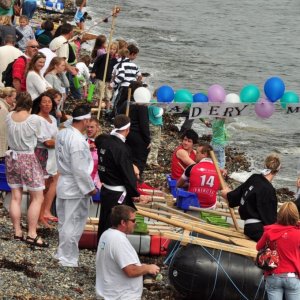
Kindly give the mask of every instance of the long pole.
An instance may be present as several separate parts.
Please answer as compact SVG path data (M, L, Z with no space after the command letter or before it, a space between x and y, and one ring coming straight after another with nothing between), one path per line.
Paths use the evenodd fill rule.
M103 77L102 81L103 83L100 87L100 98L98 108L97 118L99 121L101 111L102 101L104 94L106 83L106 78L110 52L111 45L112 41L112 37L114 32L115 23L115 19L120 11L120 7L115 6L113 10L112 17L112 21L109 39L109 42L107 50L106 59Z
M131 88L128 88L128 95L127 99L126 112L126 116L129 116L129 112L131 97Z
M210 156L213 161L214 164L219 178L221 187L222 189L226 188L227 185L226 184L219 168L217 159L216 158L214 151L212 151L214 150L210 151ZM232 208L229 208L230 214L234 224L236 230L240 232L238 224L236 217Z

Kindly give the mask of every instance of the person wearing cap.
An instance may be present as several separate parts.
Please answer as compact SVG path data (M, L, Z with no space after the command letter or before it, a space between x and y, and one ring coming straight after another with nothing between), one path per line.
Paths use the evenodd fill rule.
M101 135L96 138L95 143L97 147L99 156L99 164L98 169L99 175L102 185L100 194L101 200L101 204L100 217L98 229L98 241L105 230L111 227L110 216L112 208L117 205L124 204L135 208L134 202L139 200L139 193L136 188L136 177L133 166L130 149L125 143L125 142L130 130L130 119L125 115L118 115L114 121L114 128L109 136L105 135Z
M93 168L93 161L88 144L83 134L91 117L90 107L86 105L80 105L73 110L71 121L65 124L66 128L60 131L57 136L55 149L58 169L60 176L58 180L57 189L56 207L58 219L59 244L55 258L58 258L60 266L77 267L79 255L78 243L83 232L88 215L90 197L96 193L96 188L90 175Z
M251 239L257 242L262 236L264 231L264 226L274 224L277 218L277 207L278 201L276 195L276 191L271 182L275 176L279 171L281 166L279 156L272 154L265 159L265 169L259 174L253 174L242 184L234 190L232 191L227 187L221 191L222 197L227 199L231 208L239 206L239 212L241 219L245 221L244 230L244 234L248 236Z
M157 161L161 137L161 130L163 123L163 119L162 117L163 113L163 109L160 107L154 105L150 105L149 107L148 105L149 126L151 139L151 145L149 154L147 160L147 164L151 167L159 167L158 160ZM153 96L156 97L156 91L155 91ZM151 102L157 102L156 100L152 100Z

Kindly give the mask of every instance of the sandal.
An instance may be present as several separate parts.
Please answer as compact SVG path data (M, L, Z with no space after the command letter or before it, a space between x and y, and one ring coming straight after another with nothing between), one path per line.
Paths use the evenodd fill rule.
M33 238L29 236L26 237L26 243L32 246L42 247L45 248L49 247L49 244L46 242L42 240L42 243L41 243L37 241L41 238L38 235L34 238Z
M24 236L22 235L23 236L14 235L13 239L14 237L14 240L20 241L23 241L24 240Z

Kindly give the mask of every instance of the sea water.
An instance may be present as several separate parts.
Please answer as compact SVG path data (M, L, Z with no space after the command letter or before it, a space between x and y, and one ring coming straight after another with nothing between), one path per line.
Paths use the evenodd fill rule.
M189 89L192 93L205 92L211 84L221 84L228 93L239 93L243 86L250 84L258 86L262 94L264 83L269 77L278 76L284 80L287 89L300 94L299 78L300 56L300 2L296 0L275 0L271 1L249 0L183 0L119 0L88 0L88 12L94 19L86 24L86 28L110 15L114 5L121 5L121 11L116 20L114 38L123 38L138 44L140 52L136 62L142 71L152 73L147 82L152 89L167 84L176 89ZM268 153L274 152L279 154L282 160L282 169L273 181L276 188L287 187L294 191L297 172L297 162L300 157L300 127L299 114L286 115L278 104L276 111L271 118L264 120L257 117L254 112L251 116L238 118L228 125L229 139L229 146L237 146L246 153L252 164L253 171L257 172L263 168L263 160ZM107 24L102 23L92 28L92 32L109 36L111 21ZM199 123L194 125L199 134L212 132ZM242 178L246 174L237 174L237 178Z

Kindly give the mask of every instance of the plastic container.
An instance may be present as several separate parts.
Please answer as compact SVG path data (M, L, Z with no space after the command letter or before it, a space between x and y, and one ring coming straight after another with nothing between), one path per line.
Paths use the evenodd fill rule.
M89 86L88 92L87 99L88 102L92 102L93 101L93 97L95 88L95 84L93 83L92 82Z
M177 196L177 190L176 185L177 181L176 180L171 178L170 174L168 174L166 175L168 186L170 191L174 198L175 197Z
M130 234L126 236L138 254L147 255L150 253L150 245L151 239L149 235L134 234Z
M8 185L6 177L6 171L5 164L0 164L0 191L10 192L11 190L11 189Z
M183 210L188 210L189 208L189 206L200 207L197 195L194 193L188 192L181 189L177 189L177 207Z
M99 189L96 194L92 196L93 203L94 202L101 202L100 191Z
M151 235L150 251L150 255L165 256L167 253L167 249L169 245L170 241L169 239L156 235L152 236Z
M80 82L78 76L75 75L73 78L74 87L77 89L78 89L82 86L80 86Z

